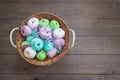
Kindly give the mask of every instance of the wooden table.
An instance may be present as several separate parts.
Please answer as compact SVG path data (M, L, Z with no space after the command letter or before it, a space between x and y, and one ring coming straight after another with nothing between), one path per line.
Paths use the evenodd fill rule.
M0 0L0 80L120 80L120 0L50 0ZM38 12L49 12L57 15L64 19L64 21L68 24L69 28L71 28L75 30L76 34L76 42L74 48L68 52L64 58L57 63L50 66L44 67L40 67L32 65L23 60L18 53L16 49L12 47L9 41L9 32L10 32L12 28L17 27L21 24L22 21L31 15Z

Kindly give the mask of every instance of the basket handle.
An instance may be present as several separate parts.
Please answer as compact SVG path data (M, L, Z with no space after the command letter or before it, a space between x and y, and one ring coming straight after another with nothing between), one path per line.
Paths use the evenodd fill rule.
M16 48L16 46L13 41L13 35L14 31L20 29L17 27L15 28L13 28L10 32L9 38L10 40L11 45L15 48Z
M75 31L73 29L69 29L70 32L72 32L72 42L70 46L69 45L69 49L73 48L74 44L75 44L75 40L76 36L75 35Z

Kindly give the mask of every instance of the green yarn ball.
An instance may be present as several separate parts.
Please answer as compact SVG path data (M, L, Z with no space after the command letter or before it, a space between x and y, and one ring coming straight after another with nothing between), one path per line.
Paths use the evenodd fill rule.
M52 20L49 24L50 28L53 30L58 29L60 25L58 21L54 20Z
M22 44L22 46L26 45L30 45L30 42L26 41L23 41Z
M46 55L45 51L41 50L42 51L38 52L37 57L38 60L42 60L42 61L46 59L47 55Z
M43 27L47 27L49 24L49 20L47 19L41 19L39 22L39 26Z

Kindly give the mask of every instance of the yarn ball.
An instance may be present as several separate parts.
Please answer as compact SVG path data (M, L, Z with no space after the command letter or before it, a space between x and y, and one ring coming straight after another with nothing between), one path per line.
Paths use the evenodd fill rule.
M51 20L49 24L49 26L50 26L52 30L54 30L58 29L60 25L58 21L54 20Z
M65 31L61 28L59 28L55 30L54 29L53 34L54 38L63 38L65 35Z
M47 52L47 54L49 58L53 58L57 53L57 49L55 48L53 48L53 49Z
M45 60L47 56L45 51L41 50L42 51L38 52L37 56L36 56L38 60Z
M33 30L31 34L28 36L27 36L26 40L30 42L32 42L30 41L34 38L39 38L39 32L36 31L38 30Z
M21 33L23 36L27 36L31 34L32 32L31 28L28 27L30 26L25 25L21 27Z
M52 48L53 50L54 45L50 40L46 40L44 41L43 50L47 52L51 50Z
M30 47L30 42L26 41L23 41L21 45L21 47L23 50L27 48L28 47Z
M52 33L50 28L48 27L42 27L41 29L40 27L39 33L42 39L50 39L52 37Z
M26 45L30 45L31 44L27 41L23 41L22 44L22 46Z
M31 47L29 47L25 49L24 52L25 57L30 58L34 58L36 54L36 50L35 52Z
M54 43L56 48L61 47L65 45L65 40L62 38L58 38L54 40Z
M49 24L49 20L47 19L41 19L39 22L39 26L44 27L46 26L46 28Z
M31 47L36 51L38 51L42 49L43 47L43 40L39 38L36 38L32 39L31 43Z
M33 29L37 27L38 27L39 23L39 19L35 17L34 17L30 19L29 19L27 23L28 26L32 29Z

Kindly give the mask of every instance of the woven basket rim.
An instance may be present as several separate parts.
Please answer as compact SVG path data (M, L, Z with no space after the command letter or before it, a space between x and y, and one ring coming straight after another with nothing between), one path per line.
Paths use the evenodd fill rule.
M70 36L69 32L68 27L65 23L64 20L63 20L59 17L54 14L46 12L40 12L42 13L38 13L34 14L23 21L21 25L20 24L19 29L16 36L16 44L18 52L21 56L21 57L27 61L28 62L34 65L42 66L46 66L57 62L58 61L67 53L69 45L70 40L69 37L70 37L69 34ZM35 58L34 59L30 59L25 57L22 48L21 50L21 45L22 41L26 38L22 36L20 32L21 27L26 24L27 24L27 22L30 18L35 17L36 17L40 19L45 18L54 19L58 21L59 21L61 27L65 32L65 39L64 37L65 41L65 46L63 48L62 52L58 54L53 58L48 58L44 61L40 61Z

